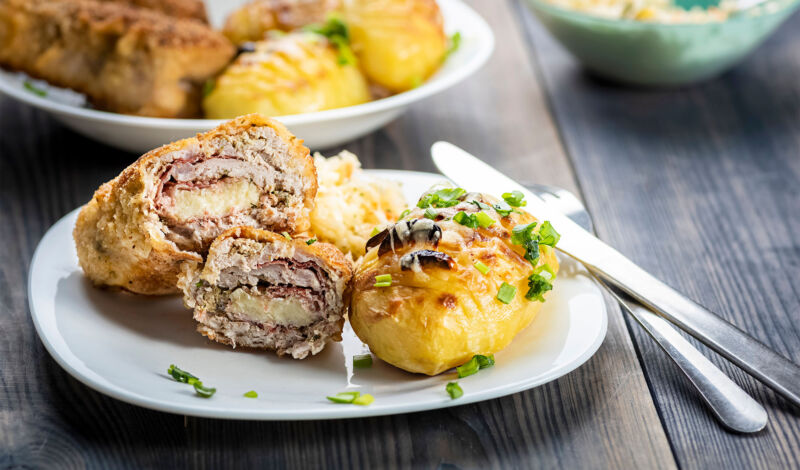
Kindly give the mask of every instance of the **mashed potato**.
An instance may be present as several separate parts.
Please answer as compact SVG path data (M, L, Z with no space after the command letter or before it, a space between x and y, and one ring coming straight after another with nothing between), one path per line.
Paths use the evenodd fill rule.
M326 158L319 154L315 155L314 159L318 174L318 190L314 209L311 215L312 231L320 241L331 243L346 253L350 253L357 259L365 254L365 244L375 227L381 229L389 223L394 223L407 206L399 184L395 182L369 177L361 169L361 164L355 155L344 150L337 156Z

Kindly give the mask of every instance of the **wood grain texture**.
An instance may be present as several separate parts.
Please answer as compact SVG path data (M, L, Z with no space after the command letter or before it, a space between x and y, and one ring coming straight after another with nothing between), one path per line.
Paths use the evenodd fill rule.
M800 38L800 16L795 15L780 31L738 68L714 81L681 90L641 90L619 87L586 74L522 7L518 6L555 115L600 236L649 271L796 362L800 362L800 159L800 55L795 45ZM800 463L800 412L738 369L702 347L709 357L767 408L770 420L766 430L752 437L722 431L675 368L633 321L629 322L678 462L682 468L796 468Z
M444 410L379 418L332 421L259 423L188 418L146 410L101 395L75 381L50 358L37 337L28 314L26 291L27 268L38 240L59 217L88 200L96 186L115 175L135 157L88 140L65 129L44 114L0 98L0 235L5 242L0 252L0 468L150 468L154 467L249 468L675 468L675 462L625 326L616 306L611 311L608 337L596 356L580 369L557 381L534 390L491 401ZM472 2L493 26L499 41L494 57L481 73L449 92L413 108L406 116L375 134L346 147L359 154L367 167L432 170L427 147L438 138L453 141L519 178L576 188L573 178L548 112L510 4L485 0Z

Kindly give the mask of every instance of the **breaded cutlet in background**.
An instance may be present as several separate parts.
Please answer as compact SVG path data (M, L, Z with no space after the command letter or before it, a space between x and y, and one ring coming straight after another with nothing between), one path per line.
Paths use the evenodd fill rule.
M46 80L51 84L84 93L95 108L121 113L159 117L189 118L200 116L200 102L203 84L223 69L235 54L235 48L226 37L196 20L176 19L154 11L114 3L85 0L0 0L0 66Z

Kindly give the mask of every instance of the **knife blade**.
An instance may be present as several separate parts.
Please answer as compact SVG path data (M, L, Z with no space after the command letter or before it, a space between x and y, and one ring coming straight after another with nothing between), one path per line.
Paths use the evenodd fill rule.
M737 327L660 281L617 251L563 215L559 211L515 181L474 156L452 144L440 141L433 144L431 152L434 163L441 172L455 183L469 191L480 191L497 196L515 190L524 194L527 202L526 210L541 220L548 220L562 236L556 248L577 259L597 276L620 289L696 338L770 387L796 406L800 407L800 366L778 354Z

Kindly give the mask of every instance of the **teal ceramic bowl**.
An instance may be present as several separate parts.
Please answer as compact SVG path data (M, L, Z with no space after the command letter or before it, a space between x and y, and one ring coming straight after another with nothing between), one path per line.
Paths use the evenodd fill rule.
M544 0L525 0L551 34L589 70L606 78L625 83L649 86L670 86L683 85L711 78L733 67L765 40L800 4L800 0L785 0L771 3L769 10L755 15L755 10L739 12L726 21L697 24L670 24L603 18L555 6Z

